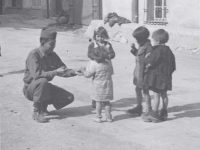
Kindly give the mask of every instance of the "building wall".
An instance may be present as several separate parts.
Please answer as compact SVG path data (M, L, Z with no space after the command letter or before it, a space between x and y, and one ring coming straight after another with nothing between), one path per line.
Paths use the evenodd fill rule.
M102 9L103 13L102 11L103 15L103 18L107 16L107 14L111 12L115 12L120 16L124 17L130 20L132 20L132 0L103 0L103 11Z
M15 14L30 15L35 16L39 18L45 18L47 15L47 7L46 0L41 0L41 7L33 7L32 4L32 0L21 0L23 1L22 8L14 8L10 7L11 0L6 0L5 3L4 14ZM49 6L50 12L49 10L50 16L55 16L56 14L56 0L49 0Z
M167 0L167 7L168 11L167 16L168 25L166 26L173 27L183 28L196 29L200 29L200 0ZM144 20L144 0L139 0L139 23L142 24L143 24Z
M185 28L198 29L200 28L200 18L199 14L200 8L200 1L198 0L167 0L167 4L169 9L169 11L167 15L167 20L168 18L169 24L170 26L181 27Z

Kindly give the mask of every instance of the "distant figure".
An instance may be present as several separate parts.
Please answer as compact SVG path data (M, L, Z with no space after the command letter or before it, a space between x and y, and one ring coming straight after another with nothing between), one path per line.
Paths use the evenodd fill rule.
M33 115L33 119L40 123L43 123L48 121L44 116L50 115L49 114L46 107L50 104L54 104L53 105L56 109L60 109L73 102L74 100L74 95L71 93L59 87L49 83L55 76L64 77L71 77L76 76L76 70L68 69L66 65L62 62L58 55L54 51L54 49L56 44L56 40L57 32L47 28L43 28L41 32L40 41L40 46L30 52L26 60L25 76L23 80L24 84L23 92L25 96L28 100L33 101L33 108L34 106Z
M154 114L158 115L160 116L160 120L166 120L168 116L167 108L168 104L168 100L167 91L173 90L172 89L172 74L176 69L175 57L169 46L166 46L165 43L167 43L169 38L169 34L163 29L160 29L153 32L152 37L154 45L153 47L153 51L148 54L147 54L146 58L147 64L146 69L147 67L147 72L145 76L144 83L144 84L148 85L150 90L154 92L154 98L155 100L153 108ZM162 97L163 103L163 107L161 110L160 114L158 114L158 110L160 102L160 96Z
M89 41L91 42L88 48L88 52L87 54L88 56L91 60L92 62L94 59L94 55L93 50L98 47L101 47L102 50L105 51L105 55L106 59L110 60L114 58L115 57L115 53L111 44L107 41L109 38L108 34L105 28L101 26L99 27L98 28L98 29L94 31L93 40L92 42L91 38ZM96 108L96 104L94 100L92 100L92 107L95 108Z
M111 106L110 101L113 100L113 83L112 79L113 69L111 62L107 57L105 54L105 51L100 47L95 47L92 52L93 54L93 60L95 61L90 62L90 68L84 69L81 70L81 71L86 78L92 77L92 93L91 97L96 103L96 116L92 119L96 122L101 123L102 121L101 117L102 119L101 111L103 106L105 106L106 116L106 121L111 122L113 121L111 113Z

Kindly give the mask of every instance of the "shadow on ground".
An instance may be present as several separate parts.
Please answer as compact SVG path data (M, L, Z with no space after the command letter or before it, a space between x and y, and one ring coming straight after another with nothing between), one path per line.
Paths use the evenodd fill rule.
M191 118L200 117L200 103L195 103L191 104L187 104L182 106L175 106L168 109L169 114L170 113L173 112L177 113L173 115L176 117L172 118L172 120L181 118L185 118L186 117ZM179 112L181 113L178 113Z
M25 72L25 69L21 69L23 70L13 71L1 74L0 73L0 77L2 77L8 75L16 74L20 74Z

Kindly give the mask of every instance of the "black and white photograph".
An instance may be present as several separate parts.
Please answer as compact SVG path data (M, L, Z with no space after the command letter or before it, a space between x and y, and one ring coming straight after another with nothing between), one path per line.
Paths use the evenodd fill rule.
M0 150L200 150L200 0L0 0Z

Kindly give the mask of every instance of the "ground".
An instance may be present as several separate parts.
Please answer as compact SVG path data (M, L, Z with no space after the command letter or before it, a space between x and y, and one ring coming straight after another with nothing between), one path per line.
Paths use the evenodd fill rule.
M71 92L75 95L75 102L56 112L52 105L47 108L53 115L49 116L50 122L44 124L33 121L32 117L32 102L28 101L23 95L22 91L23 85L23 70L25 66L25 61L28 54L31 50L39 45L40 26L44 24L49 20L29 20L25 22L16 22L20 19L16 20L8 21L7 24L1 20L0 37L1 52L0 63L0 89L1 111L1 149L4 150L103 150L193 150L198 150L200 146L200 100L199 96L200 86L200 64L199 55L196 55L179 51L173 51L176 57L177 69L173 76L173 91L169 92L169 117L168 121L157 123L144 123L140 117L130 117L124 112L128 109L133 107L136 103L134 88L132 81L135 62L134 58L130 53L130 48L129 44L122 44L115 42L111 42L116 53L116 57L113 61L115 73L113 76L114 88L114 99L112 102L113 107L112 112L114 119L114 123L96 123L92 121L95 111L91 106L90 94L91 88L91 79L87 79L81 76L66 78L55 77L52 83L57 85ZM65 31L58 33L57 43L55 50L69 69L87 65L88 59L86 55L89 43L88 39L74 33ZM105 117L104 110L102 115Z

